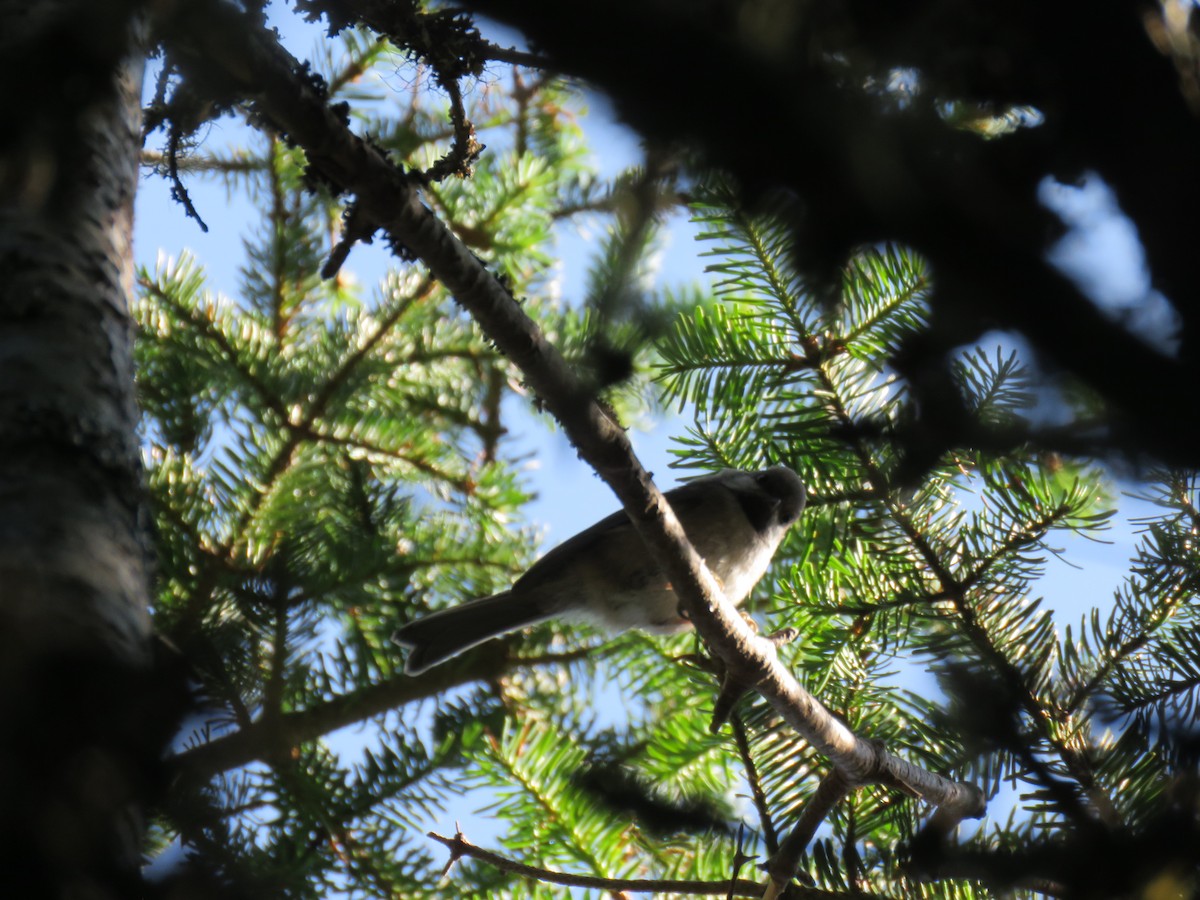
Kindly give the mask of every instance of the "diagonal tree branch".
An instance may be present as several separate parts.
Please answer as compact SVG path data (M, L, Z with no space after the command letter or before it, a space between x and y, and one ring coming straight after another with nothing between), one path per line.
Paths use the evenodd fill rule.
M519 667L566 664L588 655L587 649L558 654L546 654L533 659L515 659L502 642L475 651L468 666L441 666L416 677L399 674L383 681L304 710L280 713L269 721L261 718L230 734L186 750L176 756L172 762L173 770L191 780L203 781L218 773L259 761L287 756L291 748L339 729L383 714L406 704L437 695L467 684L494 681Z

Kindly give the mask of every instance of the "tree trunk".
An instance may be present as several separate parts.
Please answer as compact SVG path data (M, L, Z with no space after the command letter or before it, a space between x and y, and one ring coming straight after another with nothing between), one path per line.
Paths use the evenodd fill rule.
M99 897L131 896L137 878L141 835L140 808L153 781L153 765L168 732L158 724L148 612L148 571L133 384L131 320L127 311L132 285L132 203L136 183L142 62L136 47L134 9L130 3L0 0L0 68L5 80L0 150L0 836L6 862L0 869L0 895ZM20 895L3 889L10 878L26 885Z

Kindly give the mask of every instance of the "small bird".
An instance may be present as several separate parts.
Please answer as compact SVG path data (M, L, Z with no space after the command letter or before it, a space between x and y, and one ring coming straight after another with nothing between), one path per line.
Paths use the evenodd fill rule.
M580 532L543 556L507 590L430 614L401 627L394 640L410 649L404 671L413 676L489 639L550 618L565 617L583 618L617 631L639 628L656 633L675 633L691 626L681 614L677 595L623 510L618 511ZM665 493L689 540L722 585L725 595L735 604L742 602L764 573L789 528L799 518L806 501L805 489L799 477L785 465L754 471L727 469L686 483Z

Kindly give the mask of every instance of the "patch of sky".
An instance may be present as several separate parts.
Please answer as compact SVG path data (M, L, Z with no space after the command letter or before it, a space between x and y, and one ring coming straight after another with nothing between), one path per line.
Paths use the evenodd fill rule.
M1154 289L1135 224L1121 211L1116 195L1098 174L1090 173L1077 185L1068 185L1047 177L1039 187L1039 201L1060 216L1068 232L1049 250L1048 259L1066 275L1104 312L1149 345L1167 354L1174 354L1178 348L1179 317L1167 298Z

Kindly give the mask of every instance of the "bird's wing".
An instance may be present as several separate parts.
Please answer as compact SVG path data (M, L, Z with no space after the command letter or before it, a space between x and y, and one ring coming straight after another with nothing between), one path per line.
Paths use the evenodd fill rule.
M624 510L619 510L568 539L548 552L523 575L513 587L523 590L534 589L569 577L569 570L581 560L600 561L610 560L614 563L625 563L624 567L633 578L643 578L650 573L628 566L628 556L633 553L646 560L648 569L657 570ZM714 501L712 475L683 484L665 493L678 518L685 521L705 505Z

